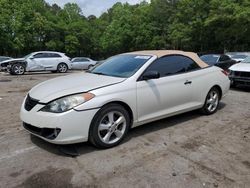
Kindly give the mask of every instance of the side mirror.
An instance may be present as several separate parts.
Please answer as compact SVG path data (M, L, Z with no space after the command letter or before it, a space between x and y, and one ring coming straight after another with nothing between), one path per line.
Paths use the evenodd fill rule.
M28 58L31 59L31 60L35 58L32 56Z
M142 80L145 80L156 79L160 78L160 73L157 71L148 71L147 73L146 71L142 77Z

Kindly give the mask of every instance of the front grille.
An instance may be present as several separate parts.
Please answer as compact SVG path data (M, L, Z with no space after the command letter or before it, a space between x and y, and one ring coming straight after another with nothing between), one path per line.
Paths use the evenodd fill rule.
M38 100L36 100L32 98L28 95L27 96L24 107L25 107L26 110L29 111L35 106L38 104Z
M249 77L250 79L250 72L234 71L234 75L238 77Z
M32 133L36 135L38 135L51 140L54 140L58 135L61 131L61 129L57 128L41 128L33 126L24 122L23 124L24 128L31 132Z

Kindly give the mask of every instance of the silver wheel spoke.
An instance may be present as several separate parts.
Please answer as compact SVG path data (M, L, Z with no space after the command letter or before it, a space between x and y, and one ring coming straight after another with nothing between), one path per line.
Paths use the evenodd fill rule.
M217 98L217 94L214 94L213 97L214 100L218 99Z
M207 101L207 104L211 104L213 101L214 100L210 99Z
M208 110L211 111L213 105L209 105Z
M125 118L122 116L121 116L115 121L116 125L120 125L121 123L125 122Z
M112 112L108 113L108 118L110 123L113 123L114 121L114 114L115 113Z
M110 138L112 134L111 132L107 132L107 133L104 137L104 139L103 137L104 142L108 143L110 140Z
M123 134L120 130L117 130L114 132L117 137L117 138L121 138Z
M109 128L109 124L100 124L99 127L99 131L106 130L110 129Z

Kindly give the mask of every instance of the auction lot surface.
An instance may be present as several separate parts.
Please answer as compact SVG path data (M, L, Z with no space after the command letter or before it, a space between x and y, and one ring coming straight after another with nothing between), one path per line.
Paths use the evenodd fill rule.
M59 74L39 73L16 76L0 73L0 187L127 187L243 187L250 187L250 90L239 89L230 91L223 100L217 113L211 116L203 116L195 111L145 125L131 130L123 143L115 148L104 150L99 150L86 143L76 145L81 156L73 158L63 155L56 146L45 142L27 133L22 127L22 123L19 118L19 112L22 101L27 92L36 84L53 77L66 75Z

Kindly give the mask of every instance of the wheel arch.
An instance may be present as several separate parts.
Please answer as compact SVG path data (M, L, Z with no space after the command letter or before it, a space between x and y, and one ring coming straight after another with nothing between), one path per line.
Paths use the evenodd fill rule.
M25 70L27 67L27 62L25 61L16 61L8 63L12 66L16 64L21 64L25 66Z
M120 105L126 109L129 114L130 120L130 128L131 128L133 124L134 118L133 112L130 106L126 103L121 101L115 100L116 101L112 101L105 104L100 108L104 108L102 107L112 104L116 104Z

